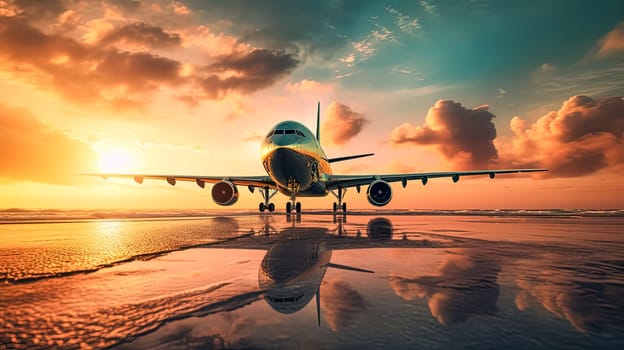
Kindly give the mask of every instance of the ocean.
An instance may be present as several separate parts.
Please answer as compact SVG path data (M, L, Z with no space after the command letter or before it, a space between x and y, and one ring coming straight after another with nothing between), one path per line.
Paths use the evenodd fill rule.
M269 214L241 211L82 211L6 209L0 212L0 348L5 349L102 349L188 349L205 348L340 349L344 348L517 349L619 349L624 348L624 210L479 210L357 211L344 216L321 211L299 215Z

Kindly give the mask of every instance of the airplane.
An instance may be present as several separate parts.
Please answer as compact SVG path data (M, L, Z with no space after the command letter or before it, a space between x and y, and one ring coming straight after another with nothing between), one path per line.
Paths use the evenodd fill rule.
M286 204L286 213L301 213L301 203L296 200L297 197L319 197L326 196L331 193L338 201L333 203L333 211L347 213L347 204L343 200L347 189L355 187L359 194L362 186L367 186L366 196L370 204L379 207L387 205L392 200L392 190L390 183L401 182L404 189L409 181L420 180L425 186L431 178L450 177L455 184L462 176L488 175L492 180L496 174L515 173L542 172L548 169L473 170L467 171L410 173L396 174L344 175L333 174L330 164L338 162L375 155L370 153L331 158L327 157L321 146L320 129L320 101L317 106L316 134L314 134L304 125L295 121L283 121L275 125L266 136L261 144L260 153L262 163L267 175L255 176L205 176L101 173L84 175L106 178L133 178L139 185L146 179L166 180L172 187L179 181L195 182L199 187L204 188L206 183L213 184L211 193L214 203L223 206L230 206L236 203L239 197L238 186L247 186L251 194L258 188L263 199L259 204L259 212L275 211L275 204L269 201L279 192L291 198Z

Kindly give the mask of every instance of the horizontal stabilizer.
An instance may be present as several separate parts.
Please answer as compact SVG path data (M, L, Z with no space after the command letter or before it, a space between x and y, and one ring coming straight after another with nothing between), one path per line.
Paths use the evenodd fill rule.
M328 163L337 162L348 160L357 158L366 157L374 155L374 153L367 153L369 154L364 154L348 156L343 157L333 158L328 159Z
M323 266L339 269L353 271L369 273L374 273L374 271L364 269L337 264L332 263L328 263Z

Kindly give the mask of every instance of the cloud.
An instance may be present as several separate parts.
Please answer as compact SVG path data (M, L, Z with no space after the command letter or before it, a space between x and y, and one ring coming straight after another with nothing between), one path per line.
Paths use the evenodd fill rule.
M202 8L206 9L203 14L207 20L218 21L226 21L236 24L225 29L239 38L243 42L273 50L285 49L297 53L298 57L314 56L324 59L330 59L351 41L343 33L349 31L353 24L360 21L365 8L373 5L366 2L349 0L334 2L296 2L285 0L266 2L260 2L240 0L223 1L214 0L202 2Z
M330 93L334 90L335 86L334 84L324 84L320 82L312 80L303 79L302 81L287 84L285 88L287 92L296 93L309 94L316 95L326 93Z
M210 74L206 77L201 79L201 85L208 98L213 99L218 99L230 92L251 93L274 84L279 79L288 74L298 65L299 61L291 54L280 51L273 51L265 49L255 49L246 53L236 53L218 58L216 62L211 64L206 70Z
M386 12L394 18L394 22L401 31L407 34L412 34L422 27L421 26L418 18L414 19L409 16L405 15L391 6L386 7ZM427 8L423 5L423 1L421 1L421 5L427 9L434 9L435 11L435 6L431 7L429 4Z
M336 145L344 145L354 137L359 134L362 129L370 121L361 114L354 111L349 107L339 102L332 102L327 109L326 115L321 126L321 137L324 142Z
M514 134L513 142L510 148L506 149L502 157L503 162L521 165L525 164L542 166L548 168L550 176L570 177L590 174L610 166L620 165L624 163L624 100L620 97L611 97L595 100L586 96L573 96L564 102L558 111L551 111L529 126L526 121L516 117L511 120L510 127Z
M50 129L25 110L11 108L0 104L0 153L0 176L3 180L16 181L30 180L30 181L61 184L71 183L73 179L73 174L92 169L97 156L87 144L71 138L61 132Z
M244 46L229 37L213 41L221 45L218 52L229 53L205 58L208 62L190 64L150 52L150 48L167 49L174 47L198 51L196 46L182 47L182 34L166 32L163 28L140 22L114 27L115 21L103 17L87 22L74 12L60 8L55 13L61 12L55 25L59 28L65 25L76 26L76 21L87 23L81 27L86 33L81 41L58 31L46 32L31 23L30 18L22 16L0 17L0 71L7 72L13 78L21 79L41 90L53 92L74 103L120 110L137 109L148 103L153 93L167 89L179 91L177 98L191 105L197 105L202 99L220 99L231 93L248 94L270 86L296 68L300 61L292 54L280 50L256 49ZM125 51L117 46L138 45L142 50ZM200 32L192 38L193 44L206 32ZM66 16L73 19L67 21L60 19ZM224 45L229 46L229 50L225 50Z
M70 38L55 34L46 34L19 18L6 18L0 18L0 55L4 60L0 68L7 70L44 90L53 90L73 102L84 104L97 104L113 107L133 106L141 105L141 93L152 92L162 86L176 86L182 82L179 76L180 62L145 52L132 53L120 51L114 48L105 49L80 43Z
M499 98L503 98L507 96L508 92L507 90L500 88L498 88L497 91L498 93L496 97Z
M330 328L335 331L349 326L358 314L362 313L366 308L366 304L360 293L355 290L346 282L339 280L329 280L321 286L321 306L324 311L324 317Z
M424 11L430 15L435 17L439 16L437 5L435 5L432 0L428 1L423 0L419 1L419 3L424 10Z
M63 0L51 0L47 1L27 0L12 0L10 3L17 8L17 16L29 18L33 20L54 19L62 13L66 11L66 8Z
M456 168L519 167L544 167L550 170L545 176L556 177L570 177L587 175L608 167L624 164L624 100L620 97L611 97L595 100L586 96L574 96L566 100L558 111L551 111L532 124L518 117L514 117L509 124L513 134L511 138L500 141L496 140L496 130L492 121L495 116L487 110L487 105L471 109L467 109L452 101L439 100L429 111L423 126L417 126L407 123L395 128L391 134L390 141L395 144L405 144L433 146Z
M620 78L624 72L624 62L616 62L608 65L596 63L588 65L565 67L559 67L548 64L542 64L532 75L532 81L537 87L536 91L538 94L566 98L573 95L602 96L609 96L620 95L624 88L624 81Z
M398 43L398 39L394 33L386 27L372 19L371 21L374 28L365 37L358 41L351 43L357 55L358 60L361 62L367 60L374 55L379 45L384 42ZM351 55L339 59L341 62L345 63L347 67L353 67L353 60L351 60ZM353 53L354 57L355 60L355 53Z
M99 40L99 44L104 45L108 45L118 43L125 43L140 44L155 48L160 47L164 47L177 46L181 44L181 39L179 34L166 32L162 27L152 26L142 22L136 22L115 29L107 33Z
M421 127L406 123L394 129L389 140L394 144L406 144L432 146L436 147L453 165L459 168L479 168L486 167L498 158L498 154L493 142L496 137L496 129L493 123L494 115L488 111L486 106L470 109L464 107L459 103L448 100L439 100L428 112L424 123Z
M173 5L174 11L176 14L183 15L190 15L191 13L190 9L180 1L174 1Z
M428 303L431 313L441 325L446 325L464 322L469 318L476 315L491 315L496 313L497 309L496 304L500 293L497 278L501 268L501 263L495 258L485 255L480 251L465 250L449 254L436 274L412 278L407 278L399 276L391 276L390 281L395 293L406 300L410 300L416 297L428 299Z
M610 31L602 38L600 39L595 48L590 51L589 57L593 57L598 59L602 59L617 54L624 53L624 22L620 22L617 26Z

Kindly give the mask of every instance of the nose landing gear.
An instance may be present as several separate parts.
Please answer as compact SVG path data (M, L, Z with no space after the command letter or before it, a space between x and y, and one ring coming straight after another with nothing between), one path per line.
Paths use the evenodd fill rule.
M298 214L302 213L301 212L301 204L300 202L296 202L296 195L299 190L300 186L300 185L296 180L292 179L291 178L288 182L288 186L290 194L290 201L286 203L286 214L290 214L294 207L295 212Z

